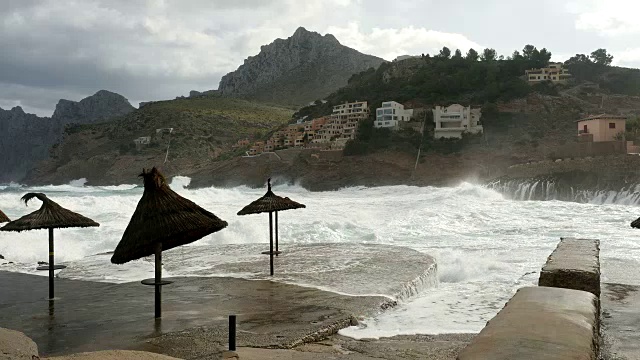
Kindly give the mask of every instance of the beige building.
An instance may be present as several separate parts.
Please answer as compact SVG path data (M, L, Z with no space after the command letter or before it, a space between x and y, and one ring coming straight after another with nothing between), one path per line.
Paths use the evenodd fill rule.
M250 144L250 143L249 139L240 139L242 140L238 140L236 144L232 145L233 148L249 146Z
M346 103L334 106L333 111L328 120L321 129L315 132L313 139L313 143L327 143L334 142L338 140L341 145L338 147L343 147L347 140L355 138L358 126L360 121L369 117L369 110L366 101L358 101L350 103Z
M594 115L577 121L578 135L583 141L604 142L623 140L624 139L619 138L620 134L624 135L626 123L626 117L617 115L602 114L598 115Z
M569 79L571 75L568 70L562 63L551 63L545 68L526 70L525 73L528 82L535 83L545 81L560 82L564 82Z
M354 139L360 121L369 117L369 109L366 101L358 101L351 103L346 103L334 106L332 114L330 118L339 138L346 139Z
M480 133L484 130L480 123L481 113L481 108L465 107L459 104L454 104L447 107L441 106L436 106L433 110L433 115L435 124L434 135L435 139L444 138L462 138L462 134L466 132L474 134Z
M263 151L264 153L265 143L262 141L256 141L253 146L249 149L248 154L254 156L252 155L257 155L262 153Z

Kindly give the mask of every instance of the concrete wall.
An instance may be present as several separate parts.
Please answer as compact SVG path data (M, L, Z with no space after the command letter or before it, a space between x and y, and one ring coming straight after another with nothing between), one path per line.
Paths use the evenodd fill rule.
M458 356L458 360L494 360L543 359L547 360L582 359L596 360L599 356L600 292L599 240L563 238L549 257L540 274L539 287L523 287L509 300L505 306Z
M640 156L636 155L612 155L604 157L591 157L571 159L561 159L555 161L549 160L513 165L508 168L505 175L510 178L521 178L528 179L562 173L577 172L582 172L591 173L602 178L603 181L622 182L638 182L640 179Z
M561 158L577 158L588 157L603 156L619 154L626 154L626 143L623 141L613 141L599 142L585 141L583 142L569 143L556 148L554 152L549 155L550 157Z
M600 280L599 241L594 239L586 239L562 238L556 248L548 258L546 263L542 269L539 280L539 286L557 287L578 290L586 291L591 293L598 297L600 296Z
M546 287L526 287L518 290L505 306L457 357L458 360L530 360L534 359L555 360L565 360L570 359L597 360L599 339L597 298L591 293L576 290Z

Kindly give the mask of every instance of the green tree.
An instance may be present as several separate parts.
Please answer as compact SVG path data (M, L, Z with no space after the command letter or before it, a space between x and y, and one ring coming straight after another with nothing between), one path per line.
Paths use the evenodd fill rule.
M522 60L523 58L523 57L518 50L515 50L512 54L510 59L515 61Z
M478 60L479 56L478 52L472 48L467 52L466 57L467 60L476 61Z
M483 50L483 53L480 58L483 61L495 61L497 57L497 53L495 49L487 48Z
M528 60L532 60L534 55L534 52L537 51L536 47L532 45L528 44L523 48L523 52L522 54L524 58Z
M584 63L591 63L590 59L587 55L583 54L577 54L564 62L565 65Z
M636 116L636 118L628 120L627 119L626 126L626 136L625 136L627 140L631 140L633 141L640 140L640 118Z
M445 46L440 50L439 57L449 59L451 55L451 52L449 48Z
M606 49L601 48L592 52L590 56L594 63L598 64L599 65L609 66L612 62L613 58L613 56L607 53Z
M548 65L550 61L552 54L545 48L544 48L539 51L534 52L534 57L532 60L536 61L536 66L539 67L544 67Z
M461 51L458 49L457 48L454 54L453 58L457 59L461 59L462 57Z

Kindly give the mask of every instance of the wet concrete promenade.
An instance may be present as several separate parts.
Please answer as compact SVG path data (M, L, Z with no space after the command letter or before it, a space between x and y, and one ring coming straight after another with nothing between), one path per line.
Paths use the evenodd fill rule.
M372 315L393 304L389 293L384 296L349 296L327 291L269 280L251 280L223 277L171 277L174 283L163 288L163 318L157 322L153 317L153 289L136 282L116 284L75 280L60 278L56 279L56 294L60 297L51 302L46 299L48 278L40 276L0 271L0 326L23 332L37 343L41 356L60 355L79 352L114 349L140 349L183 358L205 358L218 354L226 346L228 315L238 314L238 345L272 348L287 348L318 339L354 322L357 317ZM425 268L403 267L397 260L397 247L388 262L373 253L388 251L380 247L370 247L370 256L377 259L375 271L368 275L360 266L353 267L352 273L345 276L354 292L359 282L367 294L387 267L391 279L401 283L391 286L387 278L378 280L395 291L407 292L405 284L424 276ZM431 257L406 249L404 255L421 257L429 268L435 265ZM322 286L326 285L326 274L318 270ZM305 274L305 282L313 284L313 277ZM320 266L307 262L306 267ZM339 284L340 276L333 280Z

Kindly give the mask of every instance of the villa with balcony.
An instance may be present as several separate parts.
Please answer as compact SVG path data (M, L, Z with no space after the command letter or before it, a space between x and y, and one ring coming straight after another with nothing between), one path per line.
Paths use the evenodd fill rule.
M551 63L545 68L525 70L526 79L530 83L536 83L544 81L551 81L555 83L562 83L566 81L572 77L568 70L562 63Z
M376 109L376 119L374 123L374 127L379 128L389 128L393 130L398 130L400 122L409 122L413 116L413 109L405 109L403 105L394 101L382 102L382 107Z
M477 108L465 107L459 104L454 104L447 107L441 106L437 106L432 110L435 124L434 136L436 139L443 138L462 138L463 133L477 134L482 132L483 128L480 122L481 114L481 109Z

